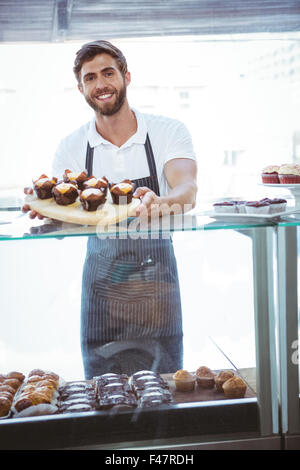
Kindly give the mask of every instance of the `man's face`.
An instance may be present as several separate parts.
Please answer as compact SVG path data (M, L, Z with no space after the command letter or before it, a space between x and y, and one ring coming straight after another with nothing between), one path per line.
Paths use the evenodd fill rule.
M126 91L127 87L130 82L130 75L128 71L123 78L118 66L116 60L108 54L104 53L96 55L91 61L83 63L81 70L81 82L78 88L84 96L88 104L93 108L96 113L106 116L111 116L118 112L122 106L126 98Z

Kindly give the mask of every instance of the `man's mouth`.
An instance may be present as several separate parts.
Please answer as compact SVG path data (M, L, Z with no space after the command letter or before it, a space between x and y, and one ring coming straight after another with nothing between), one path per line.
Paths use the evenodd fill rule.
M96 95L96 99L100 101L106 101L110 100L110 99L113 95L115 93L105 93L107 94Z

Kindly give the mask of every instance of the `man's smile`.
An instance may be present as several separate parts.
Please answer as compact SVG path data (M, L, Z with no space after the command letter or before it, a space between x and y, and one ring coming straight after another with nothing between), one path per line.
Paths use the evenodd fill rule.
M110 100L114 93L107 93L103 94L99 94L95 96L96 99L100 101L106 101Z

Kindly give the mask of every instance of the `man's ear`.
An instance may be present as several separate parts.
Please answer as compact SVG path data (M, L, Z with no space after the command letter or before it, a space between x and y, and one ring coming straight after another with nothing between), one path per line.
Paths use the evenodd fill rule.
M131 81L131 75L129 71L125 73L125 83L127 87L130 83Z
M79 92L83 94L83 89L81 84L78 84L77 86L79 91L81 91Z

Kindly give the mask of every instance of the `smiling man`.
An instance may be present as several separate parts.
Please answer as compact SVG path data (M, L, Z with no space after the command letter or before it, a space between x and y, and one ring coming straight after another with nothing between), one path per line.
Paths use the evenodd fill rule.
M107 41L96 41L84 45L77 53L73 69L77 80L78 89L94 112L94 118L62 141L56 153L53 166L53 175L61 176L67 168L75 172L86 168L89 174L98 177L106 176L109 181L118 182L128 178L136 184L135 196L141 200L138 215L149 215L154 205L160 215L171 206L183 211L186 205L193 207L196 199L196 162L190 135L185 126L178 120L142 113L130 107L127 98L127 88L132 80L125 58L120 50ZM176 262L171 238L154 240L150 239L108 239L89 238L83 273L81 316L81 343L86 379L107 372L114 372L130 374L141 369L149 369L161 372L169 372L182 368L182 327L181 304Z

